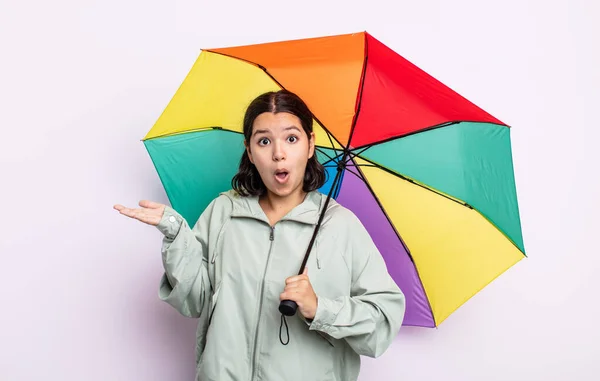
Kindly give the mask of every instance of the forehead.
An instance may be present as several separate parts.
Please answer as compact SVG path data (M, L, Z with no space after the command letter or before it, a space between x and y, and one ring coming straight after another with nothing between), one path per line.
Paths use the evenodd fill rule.
M284 112L274 113L270 112L266 112L259 115L255 120L253 124L253 133L262 132L273 132L273 133L287 130L291 127L295 127L302 132L302 127L300 119L296 116L290 113Z

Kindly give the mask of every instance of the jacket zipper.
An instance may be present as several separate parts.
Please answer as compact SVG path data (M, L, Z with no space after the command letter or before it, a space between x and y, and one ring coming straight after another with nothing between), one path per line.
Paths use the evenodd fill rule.
M259 308L256 326L255 332L254 345L252 357L253 358L251 372L251 381L255 379L258 340L260 319L262 309L264 293L264 287L265 283L266 273L268 269L274 238L274 226L271 226L271 232L270 230L269 240L271 241L268 254L264 272L263 274L260 291Z

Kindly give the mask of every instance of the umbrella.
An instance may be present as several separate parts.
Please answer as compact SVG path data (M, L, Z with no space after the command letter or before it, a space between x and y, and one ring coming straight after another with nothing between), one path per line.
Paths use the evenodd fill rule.
M153 127L143 139L171 204L192 226L209 202L221 192L231 188L231 179L236 172L243 149L242 121L246 106L259 94L284 88L299 95L313 111L318 158L328 171L328 182L319 190L354 212L365 226L384 258L389 272L406 295L405 325L435 327L469 299L525 255L514 178L509 127L393 51L367 32L224 48L202 50L187 76Z

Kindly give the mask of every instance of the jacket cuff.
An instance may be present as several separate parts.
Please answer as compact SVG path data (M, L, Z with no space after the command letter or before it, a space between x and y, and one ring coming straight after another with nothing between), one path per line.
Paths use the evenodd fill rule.
M298 313L299 318L309 327L310 327L311 323L312 325L313 320L305 318L301 313Z
M180 229L183 222L183 217L173 209L168 206L166 206L162 217L158 225L156 226L159 231L163 234L169 239L173 240L177 235Z
M309 328L311 330L317 330L327 332L327 328L331 327L335 321L338 313L342 307L342 302L321 297L318 297L318 303L316 313L314 318Z

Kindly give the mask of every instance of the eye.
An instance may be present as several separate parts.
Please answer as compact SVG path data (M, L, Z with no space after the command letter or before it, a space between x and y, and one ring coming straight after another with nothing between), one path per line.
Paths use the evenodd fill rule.
M289 141L287 142L294 143L298 141L298 137L293 135L291 136L289 136L287 140Z
M269 144L270 142L268 138L261 138L260 140L259 138L258 144L262 146Z

